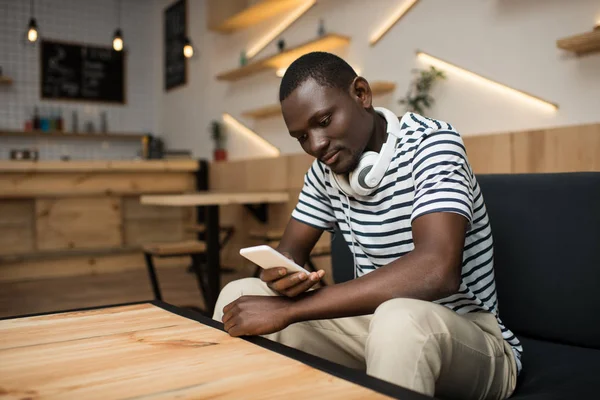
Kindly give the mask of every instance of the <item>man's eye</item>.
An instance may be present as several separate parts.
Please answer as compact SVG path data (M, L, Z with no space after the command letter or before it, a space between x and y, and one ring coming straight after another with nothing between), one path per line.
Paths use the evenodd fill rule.
M325 127L328 126L331 120L331 116L329 115L323 119L320 122L319 120L319 124L321 127Z
M307 134L305 134L303 135L298 137L297 140L301 143L303 143L307 138L308 137Z

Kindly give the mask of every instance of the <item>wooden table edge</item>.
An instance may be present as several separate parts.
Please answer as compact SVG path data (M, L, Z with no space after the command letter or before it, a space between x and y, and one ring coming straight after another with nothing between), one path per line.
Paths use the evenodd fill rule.
M393 398L405 400L418 400L435 399L424 395L379 379L368 375L364 372L347 367L282 344L259 336L241 337L241 339L300 362L304 364L333 376L372 390L379 393ZM219 330L224 331L223 324L212 319L195 311L182 308L160 301L155 300L149 303L172 313L195 321Z

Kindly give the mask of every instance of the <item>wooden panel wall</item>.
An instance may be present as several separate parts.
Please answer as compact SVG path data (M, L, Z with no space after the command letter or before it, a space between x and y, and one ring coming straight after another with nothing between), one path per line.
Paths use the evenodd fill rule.
M540 173L590 171L600 171L600 124L590 124L539 130L489 135L463 137L470 163L476 173Z

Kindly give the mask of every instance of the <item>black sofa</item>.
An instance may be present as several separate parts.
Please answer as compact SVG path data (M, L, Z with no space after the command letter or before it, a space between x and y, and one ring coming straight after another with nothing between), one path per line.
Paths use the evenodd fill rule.
M482 189L491 222L495 245L495 268L500 314L504 322L520 339L524 347L523 370L512 398L532 400L585 399L600 399L600 173L576 173L478 175L477 179ZM352 278L352 256L340 233L332 238L332 261L334 281L341 282Z

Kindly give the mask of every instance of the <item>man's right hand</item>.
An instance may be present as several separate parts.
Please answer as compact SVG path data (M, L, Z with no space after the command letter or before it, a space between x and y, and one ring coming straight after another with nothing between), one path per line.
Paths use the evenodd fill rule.
M320 270L317 272L313 272L308 275L303 272L299 272L288 274L286 269L283 267L277 267L275 268L263 269L260 275L260 279L267 283L268 287L277 292L288 297L294 297L309 290L321 280L325 274L325 270ZM288 258L293 259L288 255L290 254L282 253Z

